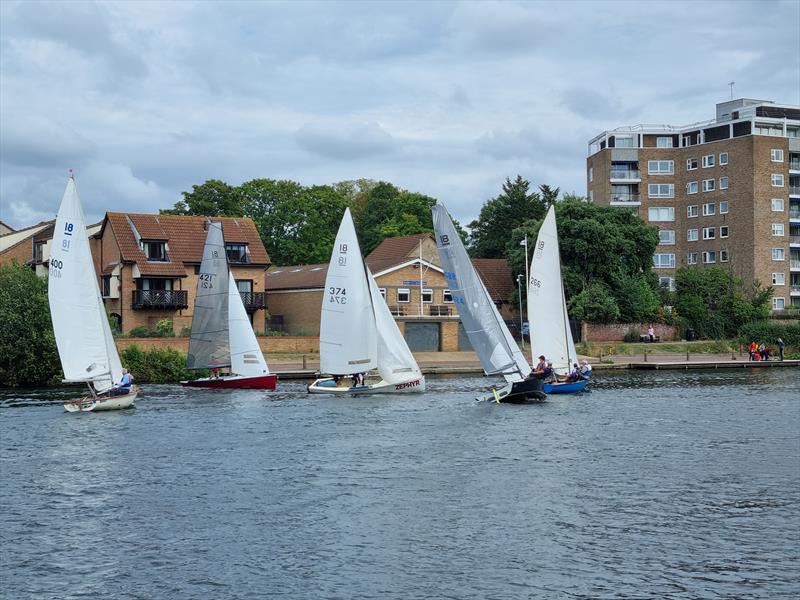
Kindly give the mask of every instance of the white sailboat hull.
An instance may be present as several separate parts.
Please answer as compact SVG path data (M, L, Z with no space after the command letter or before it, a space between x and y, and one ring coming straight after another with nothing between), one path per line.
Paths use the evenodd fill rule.
M384 393L396 394L397 393L420 393L424 392L426 388L426 384L424 376L420 375L405 381L394 383L390 383L383 380L373 384L368 384L361 386L354 386L348 385L341 381L337 386L332 377L321 378L316 380L306 388L309 393L336 395L342 396L349 395L368 395Z
M78 398L63 405L67 412L88 412L126 409L132 407L139 391L138 387L134 386L129 394L110 397L95 397L89 396Z

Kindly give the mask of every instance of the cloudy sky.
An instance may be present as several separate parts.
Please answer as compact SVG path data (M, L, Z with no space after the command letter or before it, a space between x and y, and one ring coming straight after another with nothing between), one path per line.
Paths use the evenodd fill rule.
M55 215L70 167L75 170L88 220L99 220L105 210L151 212L173 205L190 186L216 177L234 185L255 178L291 179L309 185L359 178L382 180L441 199L462 222L470 222L485 200L498 194L504 178L517 176L583 194L588 139L608 128L639 123L684 124L714 118L714 103L728 99L732 80L735 95L800 105L800 4L799 0L746 2L290 2L20 2L0 1L0 220L18 228Z

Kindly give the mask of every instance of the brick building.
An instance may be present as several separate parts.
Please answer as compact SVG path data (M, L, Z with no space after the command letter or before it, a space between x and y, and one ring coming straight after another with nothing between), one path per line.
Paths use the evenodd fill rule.
M0 236L0 264L8 264L13 261L30 266L41 277L47 276L47 264L49 259L51 242L53 236L55 220L50 220ZM90 238L90 246L93 242L92 237L99 231L101 223L87 225L87 234Z
M4 222L0 221L0 236L10 233L13 233L15 230Z
M385 239L365 260L400 329L413 351L454 351L471 349L461 324L440 265L436 244L431 233ZM271 327L297 335L318 335L323 291L328 264L315 264L272 268L267 271L266 290L272 318ZM475 259L474 264L505 319L513 320L516 316L514 306L508 302L515 285L506 261L501 259Z
M717 104L715 119L687 126L643 125L619 128L601 133L590 140L587 164L587 194L590 202L634 210L643 220L659 227L660 243L652 260L661 284L672 288L676 269L686 265L726 267L748 285L756 281L774 287L772 310L800 306L800 106L779 105L769 101L739 99Z

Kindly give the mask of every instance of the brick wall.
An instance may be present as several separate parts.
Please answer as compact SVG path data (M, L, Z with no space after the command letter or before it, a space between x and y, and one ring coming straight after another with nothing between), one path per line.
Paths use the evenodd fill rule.
M276 353L319 353L319 338L314 336L259 336L257 339L262 350L265 354ZM147 349L152 348L172 348L185 354L188 350L189 337L175 337L173 338L119 338L115 340L117 346L120 351L134 344L141 348Z
M633 330L637 332L641 335L647 334L649 324L597 324L584 322L582 325L582 341L587 342L622 341L627 333ZM681 339L680 334L677 327L668 325L654 323L653 327L655 331L655 335L659 337L661 341L675 341Z

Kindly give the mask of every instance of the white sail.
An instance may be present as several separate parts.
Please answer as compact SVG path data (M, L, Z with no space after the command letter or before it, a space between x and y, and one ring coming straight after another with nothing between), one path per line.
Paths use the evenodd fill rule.
M412 377L422 377L421 371L398 327L368 268L366 272L373 304L377 329L377 368L383 380L393 384L400 383Z
M483 283L475 270L444 206L439 203L432 208L437 247L453 299L471 343L487 374L502 374L508 382L522 381L530 372L531 367L513 339Z
M122 370L102 300L87 236L85 219L74 179L70 177L57 215L49 262L48 294L53 328L65 378L69 381L91 381L96 391L101 392L108 390L121 379Z
M336 237L323 292L320 332L320 370L325 373L341 375L365 372L375 367L377 363L377 335L375 319L366 272L349 207L345 212Z
M229 329L229 342L231 365L231 372L238 375L252 376L259 375L267 375L269 371L265 360L247 314L235 281L232 275L229 271L228 323Z
M229 347L228 320L228 294L229 280L227 259L221 223L209 222L207 238L204 246L203 257L198 276L187 362L188 369L203 369L229 366L231 362Z
M569 372L572 364L578 360L571 331L568 321L562 278L557 230L554 207L551 205L539 231L531 260L527 305L533 358L543 355L553 363L553 367L558 373Z

